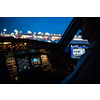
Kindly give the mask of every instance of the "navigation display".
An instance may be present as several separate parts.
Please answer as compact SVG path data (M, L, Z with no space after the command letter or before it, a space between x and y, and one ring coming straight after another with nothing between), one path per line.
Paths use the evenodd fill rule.
M23 71L30 69L30 67L28 57L23 57L21 58L17 58L18 66L18 68L20 72Z
M88 45L75 45L71 44L70 46L71 58L78 59L82 56L80 55L83 55L88 47Z
M32 66L37 67L39 67L41 65L40 56L38 55L34 56L31 57L31 62Z

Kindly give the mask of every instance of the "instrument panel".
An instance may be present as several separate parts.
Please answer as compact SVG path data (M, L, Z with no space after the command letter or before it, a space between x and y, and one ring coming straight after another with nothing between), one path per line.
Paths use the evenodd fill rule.
M57 43L56 45L54 44L37 41L25 40L17 39L19 40L15 39L1 39L0 42L0 71L5 72L5 71L10 75L12 80L17 80L15 81L19 80L19 76L23 76L24 77L23 75L26 75L27 71L29 75L31 72L32 74L37 71L39 71L39 70L44 68L45 65L46 66L48 67L44 69L46 69L50 70L50 67L48 66L52 66L51 65L49 61L47 56L46 56L47 54L47 49L50 48L55 48L53 47L57 48L58 47ZM47 57L46 58L43 56L44 55Z
M28 74L34 73L34 71L43 68L41 67L42 65L41 55L39 51L39 50L32 49L30 50L26 50L12 51L4 51L1 53L4 58L0 58L0 65L1 65L0 67L4 67L6 68L7 72L11 77L12 80L16 80L17 82L19 78L19 76L24 77L24 74L25 76L28 71ZM3 63L6 65L1 64L1 60L3 59ZM16 79L17 76L17 80ZM1 68L0 69L1 71Z

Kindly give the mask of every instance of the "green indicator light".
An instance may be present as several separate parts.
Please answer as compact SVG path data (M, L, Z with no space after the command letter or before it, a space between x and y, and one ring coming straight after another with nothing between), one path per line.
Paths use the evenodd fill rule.
M11 55L9 54L10 55L5 55L5 57L9 57Z
M21 72L21 68L19 71Z
M17 58L18 61L20 58Z

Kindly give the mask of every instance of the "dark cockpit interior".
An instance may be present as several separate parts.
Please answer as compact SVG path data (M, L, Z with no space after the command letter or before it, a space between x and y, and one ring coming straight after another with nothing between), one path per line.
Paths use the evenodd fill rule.
M72 73L75 68L75 66L77 62L81 55L83 55L88 46L88 42L86 41L80 40L73 40L73 39L78 31L82 23L82 18L78 17L75 17L71 22L64 33L62 37L58 43L52 43L41 41L35 40L25 39L10 37L5 37L1 36L0 39L0 83L3 84L27 84L48 84L46 83L50 84L51 83L56 84Z
M61 46L57 44L55 44L49 43L32 40L33 41L29 40L25 39L26 40L20 39L6 38L2 38L1 36L0 41L0 75L1 73L0 77L1 83L16 83L16 82L20 83L24 83L25 80L33 76L33 77L42 76L40 75L48 71L49 73L47 74L50 74L52 69L52 71L56 69L54 68L56 67L52 68L52 64L55 63L56 60L53 60L57 58L55 58L52 56L56 56L55 55L51 56L54 59L51 58L49 56L52 50L54 53L58 51L57 49ZM34 83L34 78L31 79L33 79L32 83ZM30 81L29 83L31 83Z
M39 99L48 100L66 100L64 99L73 100L75 99L80 100L87 99L91 100L92 98L96 99L100 98L99 93L99 84L90 82L89 84L83 82L82 85L80 82L78 83L66 82L66 78L73 74L73 72L77 70L77 63L82 55L86 52L86 50L89 45L88 41L82 39L80 27L83 22L83 17L100 17L99 10L100 5L99 1L92 1L88 0L84 1L74 0L30 0L0 0L0 7L0 99L3 100L9 100L7 99L14 100L12 99L19 100L41 100ZM88 79L89 75L94 73L94 77L98 75L96 72L94 67L91 72L91 68L85 66L90 70L85 73L84 65L83 65L82 69L75 77L74 82L75 82L79 75L81 80L84 80L80 75L84 74ZM100 59L100 53L99 51L95 54L99 55ZM93 61L86 61L91 63ZM96 71L100 73L100 70ZM85 63L85 65L87 64L89 63ZM65 81L62 83L60 82Z

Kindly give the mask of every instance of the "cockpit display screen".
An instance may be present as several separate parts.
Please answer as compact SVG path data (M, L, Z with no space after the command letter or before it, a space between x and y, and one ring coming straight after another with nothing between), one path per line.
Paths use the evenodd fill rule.
M77 45L76 43L76 45L72 44L70 46L71 58L75 59L79 59L81 56L82 55L83 55L88 47L88 45L79 45L81 44Z
M32 56L31 59L31 63L33 67L39 67L41 65L40 56L38 55L34 56Z
M28 57L24 57L20 58L18 56L17 60L18 64L17 62L19 71L20 72L30 69L30 67Z

